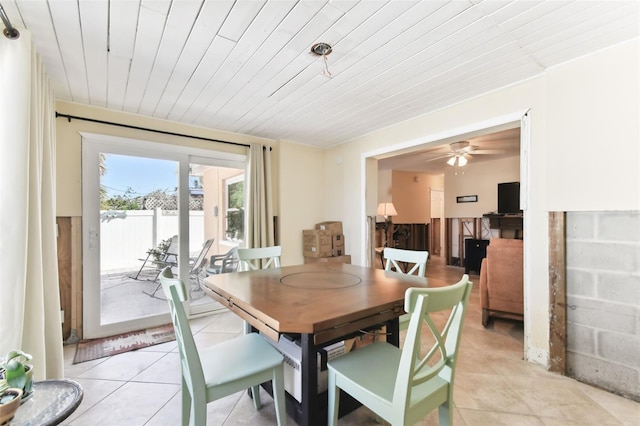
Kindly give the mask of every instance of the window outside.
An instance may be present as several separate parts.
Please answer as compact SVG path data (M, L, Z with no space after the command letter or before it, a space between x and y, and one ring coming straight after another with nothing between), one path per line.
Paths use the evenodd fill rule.
M226 209L226 229L225 231L226 239L234 241L243 240L244 236L244 174L225 180L227 198L226 199L227 204Z

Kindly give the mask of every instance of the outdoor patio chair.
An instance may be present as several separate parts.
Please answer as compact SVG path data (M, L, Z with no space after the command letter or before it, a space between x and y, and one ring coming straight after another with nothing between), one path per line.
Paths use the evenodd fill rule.
M156 281L163 267L177 264L178 246L178 235L174 235L170 239L169 243L164 250L160 252L155 248L149 249L146 253L147 255L145 259L138 259L143 262L135 276L129 276L135 280ZM144 273L150 269L150 273Z
M189 259L190 266L189 275L191 284L190 289L190 293L192 296L194 292L201 290L200 283L200 275L204 270L207 264L207 254L214 240L213 238L204 242L201 250L198 256ZM157 298L163 300L162 298L157 296L156 294L161 287L161 283L159 281L158 283L152 292L142 291L151 297ZM173 268L178 265L177 260L177 254L175 254L174 258L163 266ZM200 297L205 294L203 292Z
M206 275L206 268L208 264L207 256L210 249L215 239L211 238L204 243L201 251L197 258L193 259L190 259L190 264L191 266L189 274L191 281L192 281L191 292L201 290L200 278L202 274ZM194 279L196 285L194 289L193 283Z
M206 268L207 274L219 274L232 272L236 272L238 268L239 260L237 252L237 247L234 247L225 254L213 255L210 258L209 264Z

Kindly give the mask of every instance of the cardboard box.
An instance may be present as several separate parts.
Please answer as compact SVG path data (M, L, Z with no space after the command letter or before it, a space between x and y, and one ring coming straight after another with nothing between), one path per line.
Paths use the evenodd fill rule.
M335 235L332 235L332 248L337 248L344 247L345 243L344 236L343 234L339 234Z
M344 235L342 234L338 234L336 235L332 235L332 256L341 256L345 254L344 247L345 246Z
M298 343L283 335L277 344L270 339L266 339L285 357L284 366L284 381L285 391L295 398L298 402L302 402L301 349ZM328 389L327 365L327 361L346 353L344 341L342 341L325 347L317 355L317 370L318 374L317 387L318 394Z
M347 353L361 348L374 342L381 341L386 341L386 326L382 326L378 329L372 330L368 333L364 333L356 337L342 341L344 342L345 350Z
M321 222L315 225L315 229L323 230L327 230L331 232L331 235L338 235L343 234L342 223L341 221L324 221L326 222Z
M332 244L330 231L313 229L314 230L303 230L303 255L306 257L327 257L332 255Z
M331 262L337 262L341 263L350 264L351 262L351 255L340 255L342 256L322 257L304 257L304 264L310 263Z
M336 248L332 248L331 254L332 252L332 257L339 257L344 255L344 247L340 247Z

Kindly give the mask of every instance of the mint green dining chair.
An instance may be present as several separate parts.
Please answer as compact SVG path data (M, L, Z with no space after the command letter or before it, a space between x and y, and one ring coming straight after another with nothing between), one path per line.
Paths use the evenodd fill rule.
M267 246L269 247L249 248L238 248L237 253L239 264L238 270L242 272L260 270L260 269L277 268L281 267L280 259L282 251L281 246ZM254 331L249 323L245 321L244 326L245 333L250 333Z
M274 400L278 425L286 425L283 355L256 333L245 334L205 348L197 348L190 327L183 304L187 299L187 290L182 280L174 277L170 267L166 267L160 274L161 284L169 305L179 351L182 377L182 425L206 425L207 403L243 390L251 388L255 409L261 408L259 385L265 382L272 381Z
M455 370L463 323L472 286L466 273L458 283L446 287L430 288L409 288L405 294L405 309L411 316L404 345L402 349L386 342L379 341L336 358L328 362L328 426L337 425L340 390L345 391L381 418L393 425L413 425L433 410L439 408L439 425L451 425L453 416L453 394ZM425 353L422 349L422 345L431 348ZM442 312L448 313L448 318L442 318Z
M414 274L421 277L425 277L426 265L429 255L428 251L420 251L400 249L390 248L385 248L382 256L386 259L385 266L385 271L394 271L398 273L412 275ZM404 330L408 327L410 315L408 314L404 314L399 319L400 330ZM410 263L414 265L405 272L399 262L405 263L405 268L409 268Z
M280 259L282 250L280 246L269 246L271 247L249 248L237 248L237 255L240 262L239 271L248 271L253 270L266 269L271 267L276 268L280 268Z

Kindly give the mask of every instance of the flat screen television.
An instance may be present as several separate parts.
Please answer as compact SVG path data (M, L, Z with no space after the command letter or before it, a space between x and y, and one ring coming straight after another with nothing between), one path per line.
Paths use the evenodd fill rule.
M520 182L509 182L507 183L498 183L498 214L521 214L520 205Z

